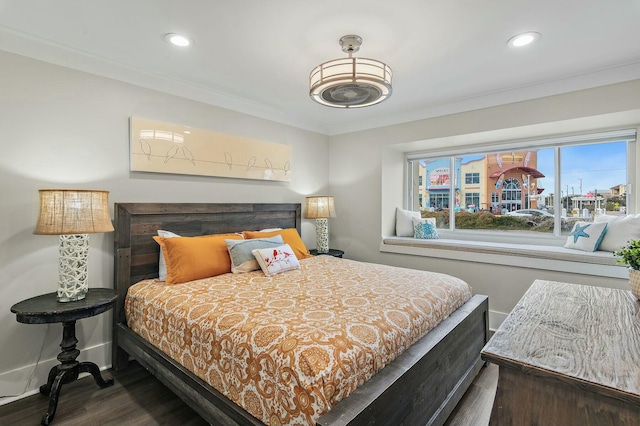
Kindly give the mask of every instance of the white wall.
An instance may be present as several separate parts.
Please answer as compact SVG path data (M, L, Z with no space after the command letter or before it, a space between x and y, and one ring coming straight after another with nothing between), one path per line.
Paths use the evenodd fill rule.
M335 199L338 217L331 221L331 246L346 251L345 257L360 260L441 272L460 277L472 285L474 292L489 295L490 310L497 314L509 313L535 278L629 289L625 279L606 279L591 276L491 264L407 255L380 252L381 235L393 235L395 208L404 205L404 152L426 151L451 147L563 134L580 133L616 128L637 128L640 121L640 79L630 82L436 118L330 137L330 185ZM640 183L636 176L635 199L638 200Z
M0 343L0 395L11 395L35 389L46 381L46 375L60 349L62 324L30 325L17 323L9 308L19 300L57 290L58 237L32 235L38 210L38 188L106 189L110 191L110 202L267 202L304 202L304 195L328 192L328 137L268 121L11 54L0 52L0 279ZM129 172L129 120L132 115L188 125L292 146L292 179L290 183ZM91 349L81 355L103 366L110 364L111 313L79 321L77 327L80 350ZM113 233L90 235L89 281L91 287L111 287L113 282ZM303 224L302 237L311 248L315 247L315 228L310 220ZM42 347L42 357L36 376L27 387L27 381Z

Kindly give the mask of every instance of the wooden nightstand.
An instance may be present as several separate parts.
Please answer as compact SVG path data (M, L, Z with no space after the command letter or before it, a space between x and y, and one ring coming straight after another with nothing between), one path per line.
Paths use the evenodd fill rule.
M310 250L310 253L315 256L320 254L321 255L328 255L340 258L342 258L344 254L344 251L336 249L329 249L329 253L319 253L318 254L317 249L314 249Z
M80 373L87 372L93 376L98 386L102 388L110 386L114 383L112 378L105 380L101 376L98 366L91 362L79 362L75 360L81 352L75 347L78 342L75 333L75 324L77 320L97 315L111 309L117 296L114 290L98 288L88 289L86 297L82 300L71 302L58 302L56 293L50 293L21 301L10 308L15 315L18 322L29 324L40 324L61 322L63 326L63 337L60 345L62 349L57 358L61 363L50 370L47 383L39 388L42 395L49 395L49 405L47 413L42 418L42 425L49 425L53 419L56 411L60 391L63 384L75 381Z

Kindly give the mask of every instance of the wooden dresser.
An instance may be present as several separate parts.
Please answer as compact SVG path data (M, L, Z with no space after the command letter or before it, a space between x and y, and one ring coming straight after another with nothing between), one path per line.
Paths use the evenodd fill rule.
M499 366L498 386L491 416L491 425L640 425L640 302L628 291L548 281L536 280L481 352L482 358Z

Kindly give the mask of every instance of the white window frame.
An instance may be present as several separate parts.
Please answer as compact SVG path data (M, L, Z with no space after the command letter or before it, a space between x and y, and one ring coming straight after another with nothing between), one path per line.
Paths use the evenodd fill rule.
M627 192L627 209L633 206L632 182L636 179L635 173L636 161L636 128L603 132L571 135L528 140L504 141L499 143L468 146L454 149L443 149L428 151L410 152L405 154L405 176L413 177L412 164L413 160L432 159L447 157L451 158L450 170L455 170L455 156L479 154L504 150L516 150L554 148L555 169L554 205L559 206L561 202L562 192L560 176L561 172L561 160L560 151L562 147L591 144L627 141ZM536 234L526 234L515 231L505 233L488 230L482 230L454 229L454 209L450 208L450 228L446 230L438 230L440 237L463 240L513 243L521 242L523 235L527 235L527 245L562 245L566 240L566 236L561 236L560 223L561 209L554 209L555 217L554 231L552 235L544 233ZM405 208L412 209L414 185L411 177L405 184L406 203ZM456 184L453 172L450 181L449 194L454 194ZM634 212L627 210L627 214Z

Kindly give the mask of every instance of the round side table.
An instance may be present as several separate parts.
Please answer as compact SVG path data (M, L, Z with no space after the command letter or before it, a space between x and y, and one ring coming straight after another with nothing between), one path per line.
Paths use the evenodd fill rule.
M328 255L333 256L338 258L342 258L344 254L344 250L334 249L329 249L329 252L325 253L318 253L317 249L313 249L309 252L313 255Z
M114 290L99 288L91 288L83 300L68 302L58 302L56 293L50 293L24 300L11 306L11 312L15 313L18 322L30 324L63 323L63 336L60 346L62 350L57 357L60 363L52 368L49 373L47 383L39 388L41 394L49 396L49 405L47 413L42 418L41 425L49 425L53 419L56 411L60 391L63 384L75 381L81 373L86 372L91 374L100 388L111 386L114 382L112 378L104 380L97 365L91 362L80 362L76 360L80 352L76 347L78 341L75 334L75 325L77 320L97 315L112 308L117 296Z

